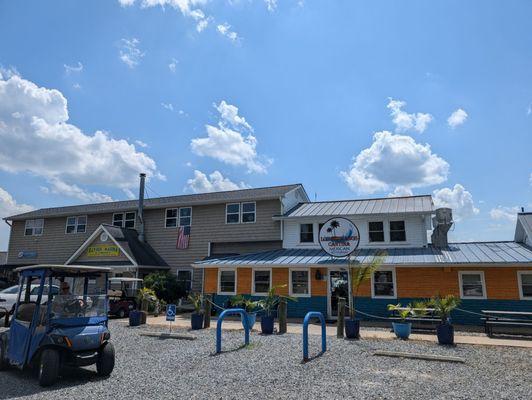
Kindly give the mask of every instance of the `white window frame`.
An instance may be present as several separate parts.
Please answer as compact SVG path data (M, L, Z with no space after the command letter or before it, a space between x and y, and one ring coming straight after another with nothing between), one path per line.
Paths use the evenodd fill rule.
M177 222L178 226L191 226L192 224L192 207L190 206L186 206L188 207L180 207L178 210L178 220ZM181 213L180 215L181 209L188 209L186 208L190 209L190 217L181 217ZM181 225L181 218L190 218L190 224L188 225Z
M236 295L238 282L238 278L237 269L235 268L218 268L217 290L217 295ZM222 292L221 289L221 273L224 271L233 271L235 275L235 288L234 292Z
M179 208L166 208L164 212L164 225L165 229L175 229L178 227L179 221ZM167 212L170 210L176 210L176 218L175 216L176 221L176 225L174 226L167 226L167 220L171 219L175 219L167 216Z
M267 292L256 292L255 289L255 272L258 271L268 271L269 273L269 289L273 288L272 287L272 268L253 268L252 271L252 284L251 291L252 295L259 296L265 296L269 293Z
M257 217L257 206L255 201L247 201L249 202L244 202L240 203L240 220L242 224L251 224L256 223ZM254 221L246 222L244 221L243 216L244 213L249 214L252 212L244 212L243 209L244 204L254 204L254 212L253 210L254 217Z
M395 219L393 220L389 220L388 222L388 226L389 242L392 243L406 243L408 239L407 234L407 224L405 219ZM392 222L403 222L405 239L403 240L392 240L392 233L391 226ZM400 232L398 231L393 231L396 232Z
M367 225L368 239L368 243L371 244L377 244L384 243L386 242L386 238L385 221L381 220L371 220L373 221L368 221ZM383 240L381 241L372 241L370 237L370 224L372 223L382 223L383 228L382 230L383 236ZM378 231L373 231L376 232Z
M191 274L191 288L190 288L192 291L192 287L194 280L194 269L192 268L177 268L175 273L176 275L176 280L178 277L178 273L181 271L190 272Z
M299 223L298 238L299 244L304 245L312 245L316 243L316 238L317 240L314 223L305 223L301 222L303 223ZM302 241L301 238L301 233L302 235L301 229L302 225L311 225L312 227L312 241ZM318 235L319 237L319 233L318 231Z
M44 232L44 224L45 226L44 219L42 218L37 218L35 219L31 219L25 220L24 235L25 236L42 236ZM42 230L40 234L36 234L35 231L35 222L39 220L42 220ZM31 227L32 231L32 233L30 234L26 234L26 230L30 228L27 227L29 221L33 221L33 226Z
M393 299L397 298L397 286L396 271L394 267L383 267L379 268L371 274L371 297L377 299ZM393 289L393 296L375 295L374 278L374 274L377 272L385 272L387 271L391 271L392 273Z
M239 224L241 219L241 203L226 203L225 212L225 222L226 224L231 225ZM228 207L232 205L237 205L239 206L238 217L238 221L236 222L228 222L227 218L229 214L232 215L238 214L234 212L230 213L228 213Z
M311 297L311 269L309 268L289 268L289 295L293 297L298 297L307 298ZM292 280L292 271L303 272L301 271L307 272L308 280L307 282L308 294L301 294L293 293Z
M467 270L469 271L459 271L459 282L460 298L462 299L483 300L487 299L486 283L484 273L484 271L471 271ZM462 276L465 275L475 275L477 274L480 275L481 279L482 288L483 292L483 296L465 296L463 293L463 281Z
M114 225L115 219L114 220L115 215L121 214L123 215L121 228L125 228L126 218L126 214L129 213L134 213L134 226L127 229L134 229L136 228L137 212L135 211L126 211L124 212L119 212L113 213L111 225L116 226L118 225Z
M65 234L75 234L82 233L80 234L86 233L87 229L88 220L88 216L86 215L80 215L76 216L68 216L66 219ZM85 217L85 230L82 232L78 232L79 218L82 218L80 217ZM73 225L69 225L68 223L68 219L71 218L75 218L75 224ZM74 226L74 231L72 232L67 232L68 226Z
M526 271L517 271L518 283L519 295L521 300L532 300L532 296L524 296L522 284L522 275L532 275L532 270L527 270L529 271L524 270Z

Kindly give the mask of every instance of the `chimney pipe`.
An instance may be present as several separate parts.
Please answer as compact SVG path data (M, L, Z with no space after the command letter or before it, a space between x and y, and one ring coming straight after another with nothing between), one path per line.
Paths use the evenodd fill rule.
M143 209L144 201L145 183L146 173L140 173L139 199L138 202L138 214L137 212L139 222L138 233L138 237L141 242L145 242L144 231L144 226Z
M525 211L524 207L521 207L521 212L524 213Z

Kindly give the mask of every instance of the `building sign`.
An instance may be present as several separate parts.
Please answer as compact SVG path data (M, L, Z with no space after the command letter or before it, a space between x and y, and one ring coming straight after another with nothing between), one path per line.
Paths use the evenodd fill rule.
M360 241L359 231L355 224L346 218L332 218L325 223L320 230L319 235L319 242L323 250L333 257L346 257L356 250Z
M19 259L22 258L37 258L37 251L30 251L22 250L24 251L20 251L17 256Z
M87 256L90 257L95 257L112 256L112 257L121 255L120 254L119 246L113 245L97 244L99 245L94 245L87 248Z

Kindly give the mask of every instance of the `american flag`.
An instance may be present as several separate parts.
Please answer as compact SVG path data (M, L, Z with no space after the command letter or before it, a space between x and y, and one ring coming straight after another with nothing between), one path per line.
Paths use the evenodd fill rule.
M187 249L189 245L190 234L191 228L190 230L190 226L186 226L182 227L178 227L178 236L176 246L177 249Z

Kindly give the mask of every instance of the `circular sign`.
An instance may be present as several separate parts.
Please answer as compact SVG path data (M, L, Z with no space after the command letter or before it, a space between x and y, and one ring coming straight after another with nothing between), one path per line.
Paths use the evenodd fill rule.
M100 241L102 242L106 242L108 239L108 234L106 232L102 232L100 236Z
M359 230L353 222L345 218L332 218L323 224L319 233L319 243L323 250L333 257L344 257L349 255L355 251L359 244L360 240Z

